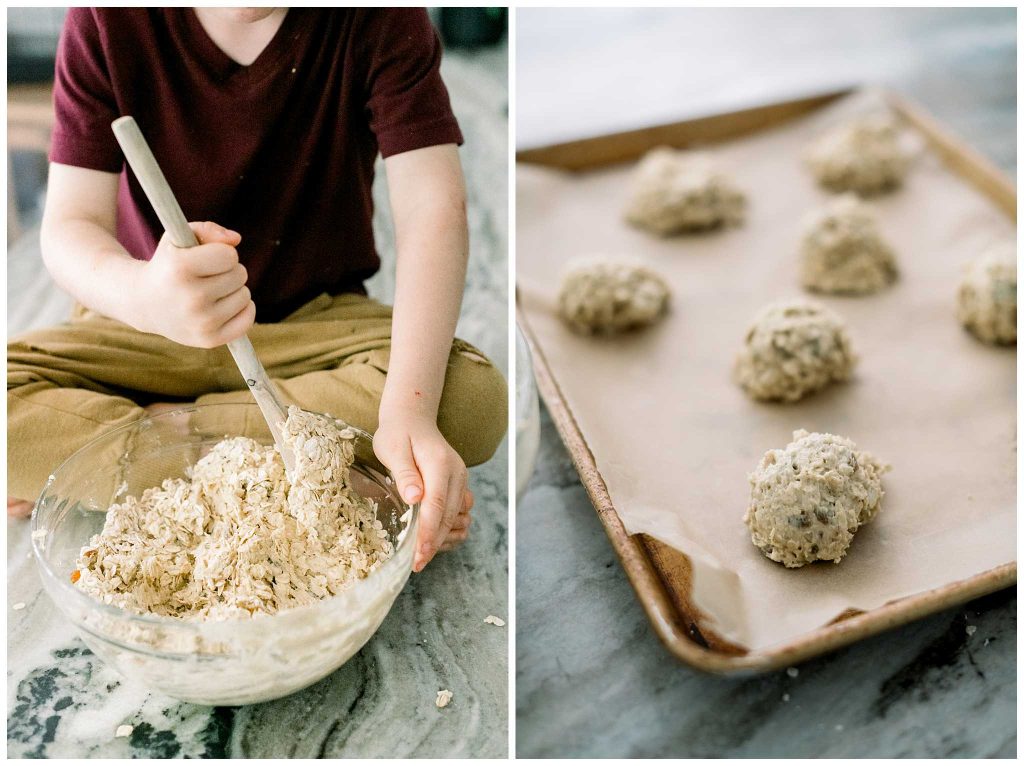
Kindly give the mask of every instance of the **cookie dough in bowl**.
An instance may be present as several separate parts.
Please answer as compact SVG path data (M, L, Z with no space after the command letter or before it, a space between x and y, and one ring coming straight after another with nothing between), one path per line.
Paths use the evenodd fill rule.
M794 402L836 381L846 381L849 377L856 361L843 319L816 301L799 299L771 304L757 314L735 362L734 379L755 400Z
M881 476L890 468L868 453L859 450L851 440L828 433L810 433L800 430L793 432L793 441L783 449L770 449L750 476L751 490L750 504L743 519L751 534L752 543L768 558L790 568L797 568L816 561L840 562L847 552L857 530L878 514L883 495Z
M1013 241L999 243L991 247L969 264L959 288L957 313L961 323L981 341L994 345L1014 345L1016 341L1016 291L1016 246Z
M563 320L575 331L586 334L611 334L650 325L666 312L670 293L667 283L660 275L638 263L596 257L572 259L566 269L558 298L558 311Z
M854 192L863 196L870 196L891 190L901 185L910 160L900 143L900 132L893 120L885 116L873 116L835 127L817 140L808 152L807 161L818 183L833 192Z
M660 147L650 151L639 162L632 181L631 197L625 211L625 219L633 225L661 236L706 230L722 226L739 224L743 218L746 201L745 195L717 167L711 155L703 152L692 152Z
M291 407L282 429L284 441L296 456L295 472L288 476L278 450L245 436L223 439L190 469L186 477L168 480L110 505L103 529L83 546L75 571L77 587L97 600L140 614L152 614L197 621L247 618L269 615L336 595L379 569L394 554L394 547L377 516L375 505L352 490L349 473L355 460L355 431L326 416Z
M896 257L893 250L882 237L871 209L854 194L845 194L830 203L807 222L800 252L800 273L802 285L811 291L839 294L866 294L875 292L893 282L897 275Z

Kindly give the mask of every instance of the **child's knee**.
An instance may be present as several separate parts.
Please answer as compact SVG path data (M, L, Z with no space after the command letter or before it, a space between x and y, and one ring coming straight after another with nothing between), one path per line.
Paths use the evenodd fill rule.
M506 382L500 371L476 349L457 343L450 359L439 414L439 425L447 440L468 465L477 465L490 459L505 436L508 418L508 390Z

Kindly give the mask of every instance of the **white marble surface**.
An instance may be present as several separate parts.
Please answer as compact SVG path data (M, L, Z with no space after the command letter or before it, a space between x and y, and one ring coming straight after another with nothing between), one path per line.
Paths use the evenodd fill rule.
M708 676L680 664L657 642L546 412L538 470L517 509L516 749L519 757L1012 757L1016 751L1016 595L1011 589L933 616L800 666L795 676L782 672L737 679ZM1016 168L1016 27L1014 10L656 9L609 9L596 11L521 10L517 18L517 140L521 148L668 121L864 82L882 82L915 98L1011 174Z
M477 499L471 540L456 552L440 556L423 574L413 576L375 637L345 666L316 685L280 701L235 708L213 708L179 703L121 679L89 653L69 629L42 590L29 552L27 521L8 522L8 753L9 757L504 757L508 750L508 630L483 623L489 613L507 618L507 440L489 463L471 471L471 487ZM466 140L462 155L468 179L472 256L459 334L485 351L507 374L507 88L506 49L500 48L477 54L450 53L442 67ZM63 320L69 304L42 272L37 242L27 239L9 252L9 321L12 332ZM373 295L388 301L393 293L393 250L382 182L374 192L379 206L378 235L385 266L369 287ZM450 688L456 697L444 711L434 707L436 691ZM128 738L115 739L114 732L122 723L136 727Z

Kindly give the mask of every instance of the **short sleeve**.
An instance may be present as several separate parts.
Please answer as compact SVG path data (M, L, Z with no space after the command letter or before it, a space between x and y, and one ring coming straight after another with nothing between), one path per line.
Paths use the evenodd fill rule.
M440 74L441 43L425 9L390 8L370 11L365 18L365 27L357 32L364 42L368 65L367 73L369 122L382 156L386 157L425 147L449 143L462 144L463 138L457 121L452 111L449 96Z
M54 93L55 122L49 158L52 162L108 172L120 172L123 165L123 156L110 127L111 122L119 116L106 61L95 11L89 8L73 8L68 11L62 31L56 57Z

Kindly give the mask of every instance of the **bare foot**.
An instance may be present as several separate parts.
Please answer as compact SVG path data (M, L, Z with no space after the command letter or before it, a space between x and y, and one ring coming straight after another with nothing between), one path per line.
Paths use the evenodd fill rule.
M8 497L8 516L11 518L23 518L30 515L34 507L34 503L16 498Z

